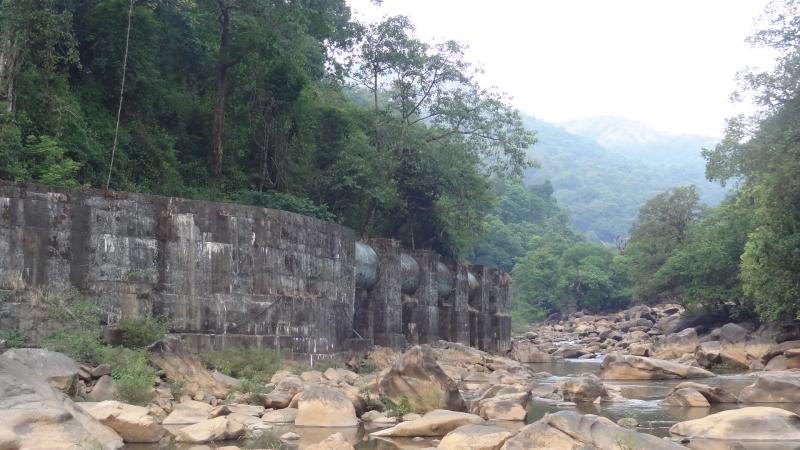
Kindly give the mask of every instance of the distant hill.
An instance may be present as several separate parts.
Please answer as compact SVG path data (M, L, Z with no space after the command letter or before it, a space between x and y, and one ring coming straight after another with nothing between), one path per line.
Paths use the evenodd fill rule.
M531 183L552 182L558 202L569 210L573 225L593 239L611 244L617 236L624 236L633 222L642 203L656 194L676 186L693 184L697 186L703 202L711 205L719 203L726 195L723 188L706 180L704 174L705 163L700 152L702 148L714 146L717 140L707 136L669 135L655 131L638 122L614 117L604 117L573 121L560 125L552 124L529 116L524 118L526 126L537 131L538 142L529 153L542 167L526 171L526 182Z
M591 139L598 144L611 151L636 160L651 164L667 163L680 165L703 170L705 163L699 150L716 145L718 139L709 136L691 135L672 135L656 131L639 122L622 118L606 116L589 119L569 121L563 124L564 129L573 134Z

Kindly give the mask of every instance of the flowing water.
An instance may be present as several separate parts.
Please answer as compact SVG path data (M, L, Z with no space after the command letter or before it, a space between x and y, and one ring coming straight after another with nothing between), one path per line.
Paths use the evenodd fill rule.
M537 398L530 402L526 423L534 422L547 413L568 409L573 409L581 413L601 415L615 421L627 417L635 418L639 424L638 431L662 437L668 435L669 428L677 422L700 418L720 411L755 405L729 404L714 404L710 408L694 407L667 407L659 404L674 386L685 380L665 380L661 381L605 381L605 383L618 386L626 400L621 402L585 403L572 406L557 406L557 402ZM342 433L359 450L376 450L419 449L435 446L433 439L369 439L369 433L377 428L312 428L287 425L273 429L272 435L278 436L290 430L300 435L300 440L293 445L281 444L281 449L300 450L323 439L334 432ZM536 372L546 372L552 375L538 380L540 384L545 385L576 377L586 373L596 373L599 369L603 359L568 359L549 363L529 364ZM752 383L755 373L722 373L712 378L692 380L712 386L718 386L737 396L742 388ZM223 442L206 446L170 444L168 448L178 450L205 450L234 444L246 447L248 443ZM151 445L127 445L125 450L152 450L165 448ZM771 404L777 406L800 414L800 404ZM517 422L498 422L493 424L515 429L525 425Z

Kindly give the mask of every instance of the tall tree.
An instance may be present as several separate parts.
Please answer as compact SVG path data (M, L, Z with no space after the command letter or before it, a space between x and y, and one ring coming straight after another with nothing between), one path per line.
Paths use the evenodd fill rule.
M656 284L654 276L667 260L674 250L680 247L686 238L687 230L692 222L698 218L701 212L698 195L694 186L676 188L657 195L645 203L641 208L636 222L631 229L630 238L625 246L624 254L629 265L631 279L634 284L634 294L639 301L652 302L672 297L678 293Z
M212 128L212 179L214 187L218 187L222 176L224 152L224 134L225 106L228 89L229 70L238 62L238 58L234 58L231 54L231 19L233 7L232 0L216 0L218 11L218 18L220 26L219 45L215 74L215 89Z
M791 316L800 319L800 211L800 124L800 2L793 0L770 3L762 29L751 38L752 44L770 47L776 50L779 55L774 69L763 72L746 72L742 74L742 92L752 96L760 107L755 114L748 116L741 115L729 120L725 138L716 148L705 151L708 177L725 182L733 180L740 182L742 192L753 204L755 229L749 234L741 260L741 275L744 293L752 298L760 315L766 319Z

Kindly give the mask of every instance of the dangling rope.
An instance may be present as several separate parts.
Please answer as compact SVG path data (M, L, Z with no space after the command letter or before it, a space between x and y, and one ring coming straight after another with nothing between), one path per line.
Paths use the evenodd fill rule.
M106 186L106 190L109 190L110 182L118 140L118 134L122 107L126 76L131 23L133 4L133 0L130 0L129 5L128 17L123 64L123 68L117 116L110 163Z

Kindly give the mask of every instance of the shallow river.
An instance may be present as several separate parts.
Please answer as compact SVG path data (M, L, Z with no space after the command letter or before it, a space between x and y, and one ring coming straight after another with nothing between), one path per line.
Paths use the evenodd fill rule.
M579 412L601 415L614 421L626 417L634 417L639 423L638 431L666 437L669 429L675 422L700 418L723 410L744 407L740 404L716 404L709 408L687 407L666 407L659 404L660 400L664 399L672 388L683 380L664 381L608 381L604 383L619 386L626 401L600 404L580 404L570 407L558 407L552 402L535 400L530 403L526 422L530 423L537 420L547 413L567 409L575 409ZM365 430L363 426L356 428L334 429L342 434L360 450L418 449L435 446L431 439L414 440L409 438L388 440L369 439L367 434L375 429ZM588 372L598 372L602 360L575 360L569 359L552 363L528 364L537 372L547 372L553 375L540 380L541 385L575 377ZM278 436L288 431L294 431L302 437L296 445L282 444L281 449L300 450L323 439L333 432L331 428L311 428L288 426L275 428L271 434ZM721 387L736 396L743 387L753 383L754 373L722 373L713 378L692 380L705 384ZM234 444L246 448L247 442L226 442L208 446L170 444L167 448L178 450L203 450ZM127 445L125 450L152 450L165 448L149 445ZM800 405L771 404L800 414ZM501 422L494 425L520 429L525 424L512 422Z

